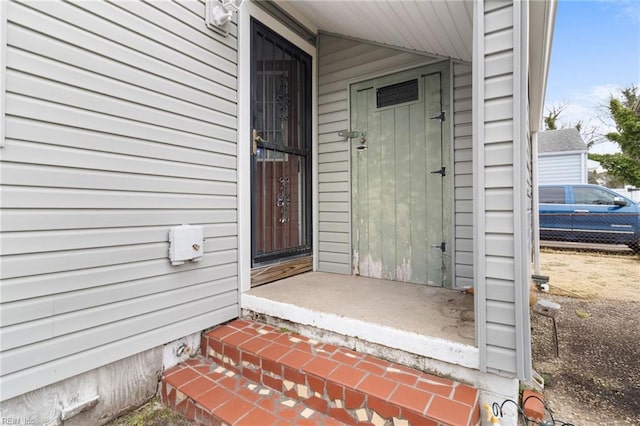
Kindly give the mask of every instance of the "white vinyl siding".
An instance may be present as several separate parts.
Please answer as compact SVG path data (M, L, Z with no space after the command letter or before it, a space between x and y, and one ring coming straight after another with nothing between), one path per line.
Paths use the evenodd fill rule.
M523 160L530 151L526 138L528 129L522 129L526 120L526 109L520 105L528 100L526 90L521 90L522 79L526 79L526 69L520 70L521 75L516 74L521 67L521 61L526 53L513 47L522 35L517 7L512 1L490 0L478 3L483 21L483 32L480 37L483 64L480 79L482 97L476 103L484 106L480 123L482 137L479 138L481 152L477 169L482 175L477 184L476 194L480 200L477 216L486 218L475 233L478 238L477 246L481 247L479 277L484 287L479 292L480 300L476 308L481 310L476 325L482 329L480 333L481 368L510 375L522 375L521 364L518 360L520 350L526 351L519 342L527 336L518 328L522 318L529 317L517 310L526 296L518 286L528 286L528 282L522 282L528 259L522 259L521 252L531 249L526 232L530 227L527 223L530 212L526 210L526 200L531 196L528 166ZM522 250L520 244L529 245Z
M585 178L583 158L584 154L578 153L576 154L551 154L549 155L539 154L538 159L538 184L542 185L547 184L576 184L587 183Z
M454 197L455 267L455 281L454 288L473 287L474 283L473 276L473 210L472 121L472 65L467 63L453 62L453 95L454 115L453 119L454 151L454 182L455 190Z
M195 1L171 2L11 2L7 4L6 76L7 80L5 146L0 148L2 196L1 275L2 401L207 328L238 315L236 176L237 43L235 25L229 37L223 37L204 27L204 3ZM169 227L188 223L204 226L205 253L201 261L172 267L167 259Z

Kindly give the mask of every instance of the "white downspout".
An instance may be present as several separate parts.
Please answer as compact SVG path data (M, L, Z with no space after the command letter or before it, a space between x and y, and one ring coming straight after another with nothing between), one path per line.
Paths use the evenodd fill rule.
M533 251L534 275L540 275L540 249L539 226L539 204L538 181L538 132L532 132L531 136L532 140L532 205L532 237Z

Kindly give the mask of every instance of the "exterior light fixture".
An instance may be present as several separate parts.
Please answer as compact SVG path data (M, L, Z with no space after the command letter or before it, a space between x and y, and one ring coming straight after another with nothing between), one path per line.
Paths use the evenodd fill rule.
M228 35L229 30L228 28L234 12L238 11L243 1L244 0L205 0L205 22L207 27L216 31L224 35Z

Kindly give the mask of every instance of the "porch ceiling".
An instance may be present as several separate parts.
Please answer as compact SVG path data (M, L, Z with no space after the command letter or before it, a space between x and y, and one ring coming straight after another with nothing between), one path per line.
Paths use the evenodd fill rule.
M349 1L317 0L280 0L276 2L287 11L315 29L326 32L376 42L407 49L430 53L471 62L472 52L473 4L471 0L452 1L438 0L429 1L419 0L353 0Z

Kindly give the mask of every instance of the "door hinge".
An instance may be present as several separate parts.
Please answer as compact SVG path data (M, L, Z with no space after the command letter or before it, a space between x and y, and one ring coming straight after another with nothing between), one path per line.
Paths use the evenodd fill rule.
M430 119L434 120L437 119L441 121L442 122L446 121L446 113L445 111L441 111L438 115L430 117Z
M441 242L440 244L436 244L431 246L433 248L439 249L440 250L444 253L446 252L446 242Z
M446 176L446 167L444 166L442 166L442 168L438 170L430 172L432 173L430 174L439 174L443 177Z

